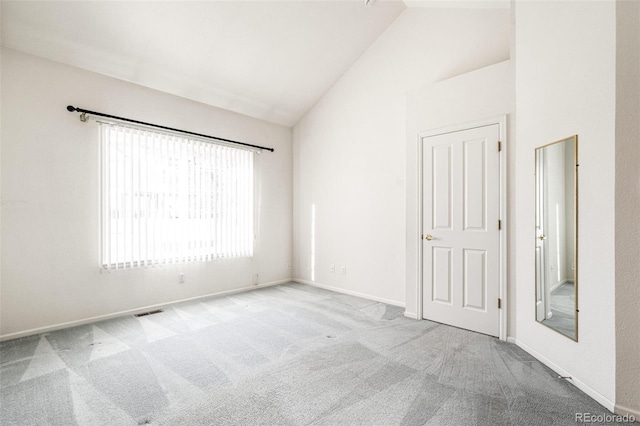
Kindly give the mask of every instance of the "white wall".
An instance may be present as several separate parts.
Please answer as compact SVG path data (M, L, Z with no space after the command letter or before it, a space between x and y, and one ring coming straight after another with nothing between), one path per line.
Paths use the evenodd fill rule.
M406 157L407 165L406 206L406 254L406 315L416 317L418 311L417 286L419 285L418 268L420 260L418 245L422 243L419 238L418 193L419 169L418 134L423 131L467 123L503 115L507 115L507 137L503 142L508 158L512 158L517 148L513 137L515 102L515 79L512 61L506 61L427 86L411 92L407 95L407 114ZM514 315L512 309L515 299L515 281L509 277L514 274L508 267L508 284L506 299L509 314L507 335L514 336ZM509 181L514 172L510 164L507 173L507 202L514 197ZM503 219L504 229L508 233L514 219L511 209L507 209L509 215ZM515 254L512 249L507 251L507 264L513 261ZM508 249L513 245L512 241L507 241Z
M2 53L2 247L2 292L0 335L6 337L34 329L197 296L243 288L253 284L252 275L258 273L261 283L290 279L288 267L292 260L292 150L290 129L212 107L90 72L3 48ZM254 259L235 259L100 274L98 265L99 235L98 161L97 126L93 123L80 123L77 113L71 114L65 110L70 103L75 106L237 140L275 147L275 153L264 152L260 155L262 187L259 239ZM186 284L179 285L177 277L180 272L186 273Z
M616 354L616 373L617 377L616 390L616 410L622 413L631 413L640 420L640 336L640 261L640 222L639 218L640 206L640 52L640 2L617 1L617 73L616 124L616 186L615 190L616 204Z
M1 260L2 256L2 207L4 204L4 195L0 189L0 307L2 306L2 264ZM2 187L2 133L0 127L0 188ZM0 49L0 96L3 93L2 88L2 63L3 65L2 56L2 52ZM2 103L0 98L0 125L2 122ZM2 17L2 4L0 4L0 22ZM2 326L2 316L0 312L0 329L1 330ZM0 32L0 47L2 39L1 32ZM0 331L0 335L3 333Z
M509 59L509 28L510 14L509 10L419 9L408 8L378 39L334 86L294 128L294 276L302 281L311 282L401 305L405 304L405 233L406 223L405 208L406 179L405 92L434 82ZM346 266L346 275L341 274L342 265ZM312 224L312 209L315 209L315 220ZM336 272L332 273L330 267L336 264Z
M517 343L557 370L573 377L573 382L611 410L615 399L616 342L615 337L615 121L616 23L615 2L570 1L566 2L515 2L516 81L517 141L515 185L516 240L517 326ZM579 296L579 339L577 343L535 321L534 244L534 147L573 135L579 134L578 276Z

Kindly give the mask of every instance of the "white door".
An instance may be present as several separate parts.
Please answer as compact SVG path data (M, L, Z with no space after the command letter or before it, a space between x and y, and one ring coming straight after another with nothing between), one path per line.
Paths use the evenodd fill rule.
M499 218L500 206L500 162L498 146L499 124L476 128L423 138L423 318L495 336L499 336L500 242Z

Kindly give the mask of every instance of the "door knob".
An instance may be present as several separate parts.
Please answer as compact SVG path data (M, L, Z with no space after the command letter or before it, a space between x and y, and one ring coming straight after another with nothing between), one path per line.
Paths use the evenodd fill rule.
M429 241L431 241L433 238L434 237L430 234L426 234L424 238Z
M540 240L545 240L546 238L547 237L543 234L542 233L539 237Z

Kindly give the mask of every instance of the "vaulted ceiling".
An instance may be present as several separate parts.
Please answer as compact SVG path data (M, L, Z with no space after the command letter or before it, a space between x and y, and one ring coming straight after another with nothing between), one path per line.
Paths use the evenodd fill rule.
M3 1L1 5L2 45L14 49L111 76L243 114L287 126L294 125L395 19L406 7L403 2L378 0L372 7L365 7L363 0L229 1Z

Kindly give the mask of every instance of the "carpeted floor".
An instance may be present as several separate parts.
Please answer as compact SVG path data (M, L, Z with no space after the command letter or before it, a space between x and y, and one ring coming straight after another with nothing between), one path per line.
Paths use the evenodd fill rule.
M288 284L234 295L180 304L167 308L161 313L137 318L131 316L0 343L0 426L13 425L251 425L575 425L575 413L608 413L605 409L516 346L491 337L427 321L416 321L405 318L400 308L298 284Z

